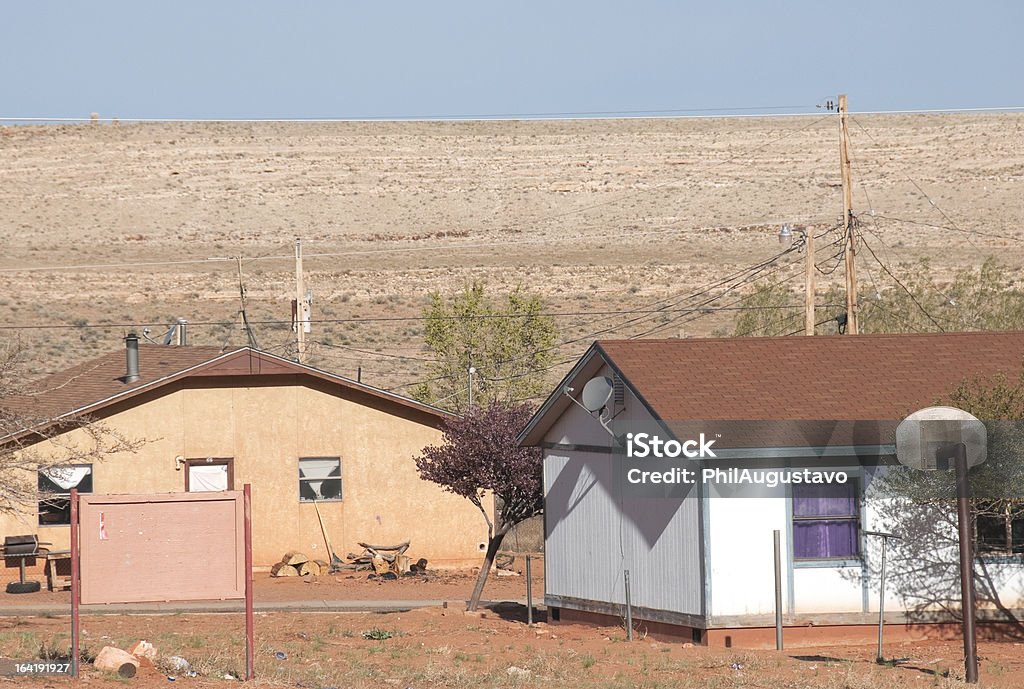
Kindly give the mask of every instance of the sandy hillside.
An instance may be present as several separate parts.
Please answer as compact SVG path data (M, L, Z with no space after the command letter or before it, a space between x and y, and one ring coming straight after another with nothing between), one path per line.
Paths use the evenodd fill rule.
M116 346L127 327L148 325L156 338L176 316L189 318L193 343L240 343L238 266L222 259L241 255L250 313L260 346L288 352L294 238L303 237L307 285L314 293L314 318L320 320L311 338L313 363L352 376L361 365L365 381L390 388L425 377L420 323L415 320L430 290L453 290L471 279L484 279L494 291L520 285L543 293L559 318L564 340L606 329L608 335L694 336L730 331L735 312L605 315L592 313L663 306L728 306L739 296L735 289L710 304L683 296L780 251L775 235L782 221L828 229L841 215L837 119L831 114L818 118L526 122L167 124L0 127L0 322L8 326L61 325L52 329L19 330L36 355L38 371L52 370ZM1015 269L1024 264L1024 115L854 116L851 127L855 206L867 239L890 268L927 256L943 275L993 256ZM800 256L783 259L770 277L801 279ZM881 279L882 267L862 253L861 278ZM559 359L572 359L586 347L585 340L564 346ZM835 248L820 239L817 257L827 268Z

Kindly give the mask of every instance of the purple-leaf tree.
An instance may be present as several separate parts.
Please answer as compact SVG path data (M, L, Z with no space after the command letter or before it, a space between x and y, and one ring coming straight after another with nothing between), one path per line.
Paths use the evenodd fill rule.
M493 401L488 407L471 409L462 417L450 419L445 424L443 445L426 447L415 461L421 477L438 484L448 491L467 498L482 512L488 528L488 543L484 561L468 606L469 611L476 610L495 557L506 534L519 522L541 513L543 508L542 469L542 456L539 448L525 448L517 446L515 439L518 432L526 425L532 413L529 405L510 405ZM496 511L493 521L483 501L489 493L495 498Z

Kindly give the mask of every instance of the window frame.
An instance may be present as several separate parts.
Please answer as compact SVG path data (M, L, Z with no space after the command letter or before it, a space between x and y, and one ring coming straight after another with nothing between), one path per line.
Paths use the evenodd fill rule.
M190 490L190 469L192 466L215 465L227 465L227 491L234 490L234 461L232 457L208 457L206 458L189 458L184 461L185 476L184 478L185 492L194 492ZM197 491L200 492L219 492L217 491Z
M92 494L94 490L93 481L95 477L93 463L80 463L76 464L56 465L41 467L37 470L37 528L54 528L67 527L71 525L70 516L67 522L51 523L43 523L41 519L43 514L41 507L44 501L66 500L70 503L70 489L66 492L44 492L38 488L39 475L45 470L59 468L88 468L89 472L90 486L88 491L79 490L79 493Z
M1024 558L1024 515L1019 514L1015 516L1011 515L980 514L976 512L974 516L974 532L976 547L976 557L983 558L987 560L1005 558L1019 561ZM991 545L991 541L982 541L980 523L983 519L998 524L1005 534L1006 522L1010 522L1010 541L1009 548L1005 542L996 547ZM1020 543L1015 551L1014 544L1018 539L1016 534L1021 534Z
M864 549L862 531L864 504L863 478L860 473L850 469L846 469L849 484L853 486L854 513L849 515L827 515L799 516L795 514L795 501L797 497L793 491L798 485L803 487L817 484L790 484L788 494L788 509L790 541L790 551L794 568L809 567L854 567L863 565ZM795 538L795 525L800 522L852 522L855 530L856 553L848 555L800 557L796 555Z
M298 500L300 504L311 503L334 502L344 502L344 487L342 459L340 455L319 455L317 456L302 456L298 458L297 466L298 476ZM321 461L328 460L337 462L338 476L334 477L320 478L310 478L302 476L302 465L303 461L315 461ZM337 481L339 488L338 497L304 498L302 492L302 486L304 482L308 483L314 481Z

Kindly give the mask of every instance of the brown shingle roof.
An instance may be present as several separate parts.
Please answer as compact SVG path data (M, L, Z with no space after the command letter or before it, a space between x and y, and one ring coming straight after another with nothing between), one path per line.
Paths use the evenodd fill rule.
M139 344L140 379L132 383L121 382L126 370L125 353L123 349L114 351L29 384L24 394L4 399L2 405L34 418L53 418L91 406L103 400L151 385L160 380L208 362L225 354L219 347L205 346L163 346L148 344Z
M899 419L950 394L963 379L1002 373L1016 381L1024 363L1024 332L981 332L973 333L909 334L803 337L599 341L596 346L661 419L761 419L784 420L817 419Z
M306 375L349 390L354 394L399 405L439 420L448 415L442 410L307 366L295 363L277 356L245 348L236 348L226 351L210 346L170 346L139 344L139 381L123 383L126 366L124 349L118 350L29 384L25 393L0 399L0 406L14 411L27 420L51 420L67 415L95 412L110 404L189 376L280 375Z

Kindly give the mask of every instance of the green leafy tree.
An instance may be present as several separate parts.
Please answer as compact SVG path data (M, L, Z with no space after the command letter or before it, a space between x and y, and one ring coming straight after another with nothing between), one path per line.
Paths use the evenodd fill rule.
M861 281L859 293L859 328L864 333L928 332L1024 329L1024 292L1017 288L1014 275L991 258L978 268L966 268L956 272L948 282L939 281L930 262L923 260L915 264L901 264L893 273L899 280L883 272L866 272L870 279ZM795 293L785 284L773 283L753 289L741 299L739 313L735 322L734 334L738 336L769 336L803 333L802 293ZM845 311L846 296L842 286L833 284L817 301L824 305L816 308L817 333L836 333L836 324L829 322Z
M772 282L753 291L743 297L740 304L742 309L736 319L734 336L757 336L762 337L787 335L802 328L804 323L804 311L802 306L796 305L803 297L795 294L786 284L780 282Z
M553 317L542 314L544 305L541 299L518 288L499 299L489 296L482 282L474 282L448 299L437 292L432 293L426 312L425 341L436 359L427 367L430 380L413 389L412 394L417 399L459 412L469 409L470 367L474 369L472 376L473 406L485 406L493 400L511 404L548 393L545 374L553 362L557 333Z

